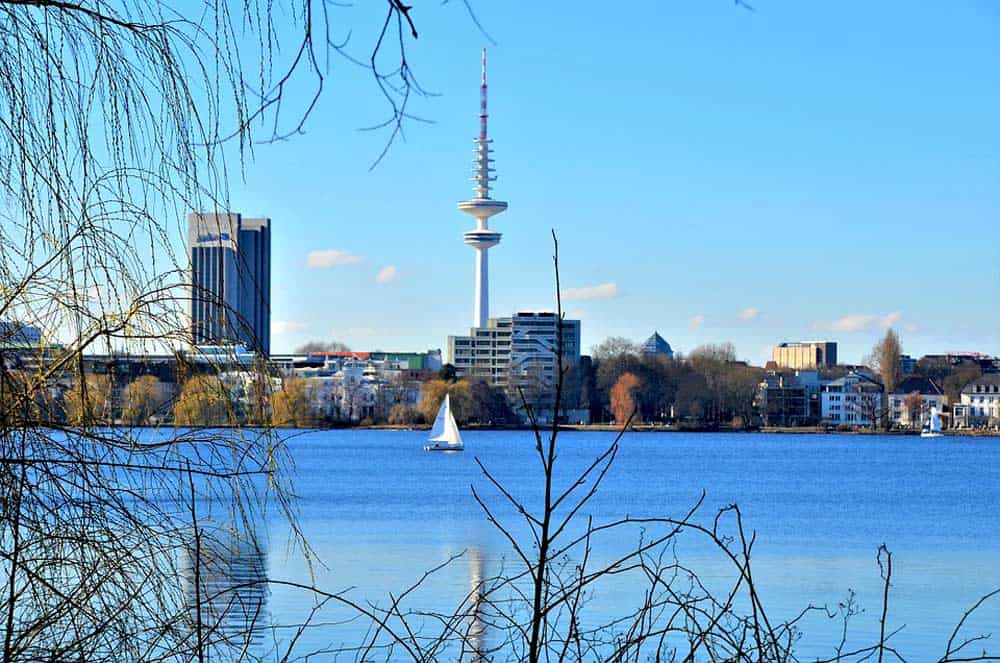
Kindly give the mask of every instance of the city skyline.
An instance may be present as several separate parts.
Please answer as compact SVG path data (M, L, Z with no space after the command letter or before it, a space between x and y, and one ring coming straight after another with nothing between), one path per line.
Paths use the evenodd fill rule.
M895 4L866 9L864 24L850 6L836 11L775 2L745 12L729 5L660 7L646 26L610 13L604 29L612 55L579 51L579 44L596 43L596 28L579 17L540 7L531 26L483 6L478 17L500 44L491 47L492 134L503 147L504 178L497 197L519 201L505 216L504 251L493 260L492 316L554 308L549 228L560 234L565 310L583 321L583 351L609 335L641 341L656 329L681 353L707 342L733 341L740 357L763 364L776 342L821 338L838 340L842 362L857 363L889 324L896 328L909 355L961 350L998 354L1000 231L993 221L1000 206L995 179L998 144L989 122L1000 108L1000 95L984 83L1000 53L988 36L1000 21L994 9L973 2L945 13ZM339 339L358 349L442 347L448 334L468 326L468 253L453 240L465 217L453 208L463 194L480 47L486 42L462 14L444 14L410 58L425 87L441 93L413 111L436 124L414 123L371 173L366 168L380 152L380 136L352 131L385 110L363 94L364 73L344 69L342 95L322 100L304 140L258 146L245 183L233 183L232 205L280 219L274 238L273 349L285 352L310 339ZM608 120L613 107L629 109L624 123ZM933 38L947 42L947 48L922 49ZM567 67L569 48L578 65Z

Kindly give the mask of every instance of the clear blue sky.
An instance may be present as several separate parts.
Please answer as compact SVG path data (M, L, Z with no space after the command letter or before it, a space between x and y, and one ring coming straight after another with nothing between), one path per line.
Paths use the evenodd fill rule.
M641 340L657 329L680 352L707 342L733 341L740 356L761 363L780 340L838 340L842 362L859 361L889 322L894 324L909 355L958 349L1000 353L1000 5L990 0L956 0L947 3L755 1L753 13L724 0L676 0L653 2L473 2L479 18L498 43L490 48L490 125L499 177L494 194L511 205L493 225L505 235L491 255L492 315L553 306L549 230L560 234L564 288L598 287L598 297L567 302L566 309L582 318L585 349L612 334ZM260 145L231 196L235 210L273 218L272 348L280 353L310 339L339 339L358 349L443 349L448 333L466 333L472 316L473 253L460 236L474 225L454 204L467 196L472 140L477 131L479 49L487 43L457 1L413 4L420 38L410 49L410 61L422 84L439 95L415 102L414 111L435 123L411 125L380 166L368 172L385 136L355 130L384 119L386 107L364 72L335 59L327 89L303 136L275 145ZM334 19L354 28L354 47L365 52L370 8L341 9ZM342 251L364 259L323 269L306 267L310 251ZM375 276L393 266L396 278L377 284Z

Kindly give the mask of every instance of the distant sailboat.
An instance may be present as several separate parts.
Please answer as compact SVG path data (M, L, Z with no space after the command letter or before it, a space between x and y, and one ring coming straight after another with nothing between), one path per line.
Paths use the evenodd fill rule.
M924 422L921 433L921 438L942 437L940 418L936 407L932 407L929 416Z
M460 451L464 449L461 435L450 407L450 395L446 394L433 425L429 439L432 444L423 447L428 451Z

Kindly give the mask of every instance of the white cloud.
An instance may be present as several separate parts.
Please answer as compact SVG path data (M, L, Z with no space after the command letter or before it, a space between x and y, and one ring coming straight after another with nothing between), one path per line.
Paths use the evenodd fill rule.
M892 312L884 315L868 314L856 314L848 315L832 321L814 323L814 328L824 330L846 332L874 331L891 327L901 319L901 312Z
M396 280L399 275L399 271L395 266L391 265L379 270L374 279L377 284L386 284Z
M705 319L703 315L699 314L691 318L688 324L689 330L694 331L700 328L703 324Z
M742 320L751 320L755 318L759 315L759 310L754 307L748 307L743 309L739 313L739 318Z
M309 327L305 322L279 320L271 320L271 333L275 335L279 335L299 332L304 331Z
M575 319L582 320L586 318L586 313L582 310L572 310L565 312L566 319Z
M596 285L565 289L562 293L562 300L567 301L616 298L620 293L619 288L615 282Z
M364 256L357 255L344 251L331 249L312 251L307 255L306 267L310 269L325 268L329 268L334 266L360 263L364 260Z

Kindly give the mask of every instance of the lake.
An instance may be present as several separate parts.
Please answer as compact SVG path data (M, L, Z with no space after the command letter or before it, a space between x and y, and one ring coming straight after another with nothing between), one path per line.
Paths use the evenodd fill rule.
M624 436L615 463L592 501L581 511L579 523L593 515L595 524L626 515L682 517L704 494L704 502L694 520L710 525L718 508L738 503L747 529L756 533L753 562L758 590L772 620L790 619L809 604L835 610L852 590L862 611L850 621L848 646L873 644L878 638L882 583L875 553L882 542L894 553L888 630L902 629L890 641L911 660L937 660L961 614L983 594L1000 586L1000 438L959 437L923 440L915 436L634 433ZM383 605L427 571L456 555L462 555L426 581L406 603L411 609L450 610L469 592L472 581L514 567L511 544L487 520L470 492L474 485L500 520L513 525L515 535L526 535L515 510L488 483L475 461L479 459L509 490L530 506L538 504L544 488L531 432L466 431L466 452L443 454L422 451L426 432L342 430L292 433L289 438L299 525L318 562L309 566L289 544L291 538L285 521L275 515L266 520L267 570L270 579L312 583L332 593L350 588L349 597ZM363 639L367 624L329 603L312 616L312 624L296 642L296 652L348 650ZM613 434L590 432L560 433L556 484L561 485L611 443ZM682 563L722 589L733 572L699 537L683 534L674 553ZM801 621L800 658L832 657L843 624L816 611ZM276 624L298 624L305 619L316 598L300 590L276 584L267 599L270 618ZM587 608L593 618L613 617L638 589L613 579L596 589ZM634 530L610 540L595 541L592 562L607 560L635 545L640 532ZM965 629L972 635L999 629L1000 600L986 604ZM290 629L275 629L262 647L290 641Z

